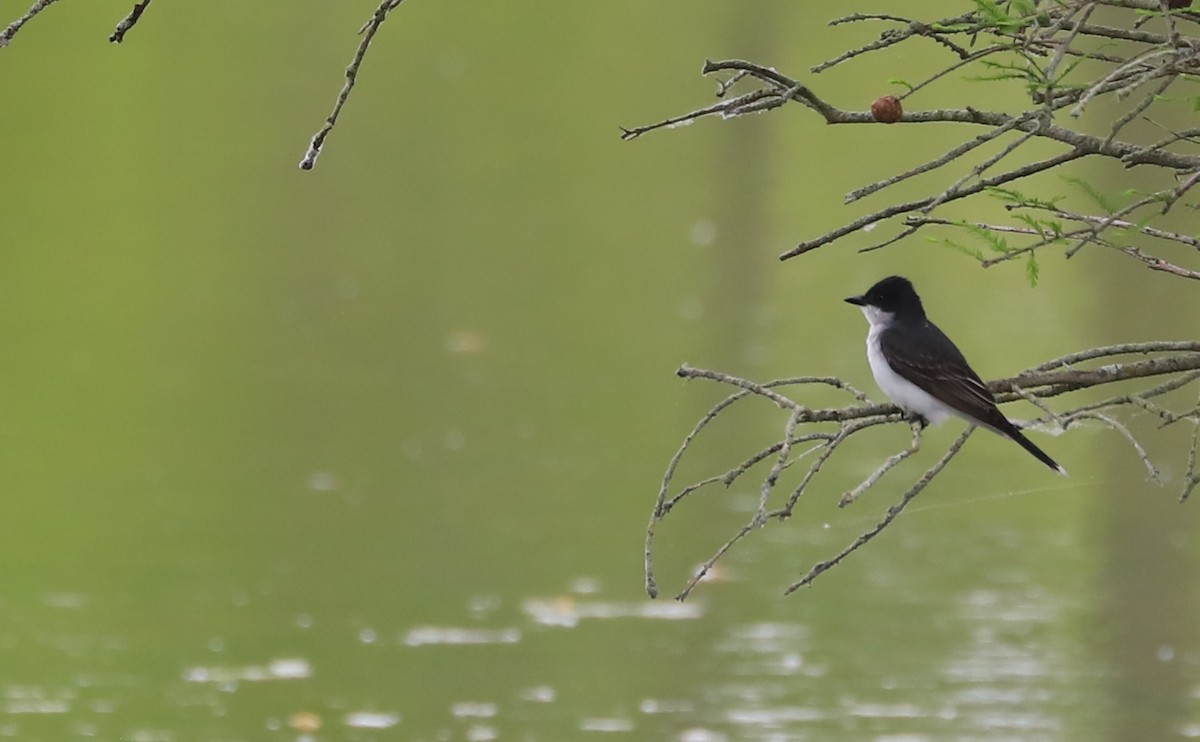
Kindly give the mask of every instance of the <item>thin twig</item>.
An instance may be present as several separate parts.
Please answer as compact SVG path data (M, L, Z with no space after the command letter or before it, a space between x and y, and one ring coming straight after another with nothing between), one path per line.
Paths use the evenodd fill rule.
M350 64L345 71L345 82L337 97L334 108L321 127L313 137L308 148L298 166L304 170L312 170L320 154L326 138L332 130L356 82L359 69L375 34L390 12L400 5L403 0L383 0L370 19L358 32L363 37Z
M152 0L141 0L141 2L136 2L129 14L120 21L116 26L114 31L109 38L109 42L121 44L127 32L135 26Z
M1180 502L1186 502L1194 490L1200 483L1200 466L1198 466L1198 448L1200 448L1200 416L1193 421L1193 432L1187 460L1184 486L1180 498ZM1200 398L1198 400L1196 409L1200 409Z
M920 492L924 490L958 452L975 429L975 425L969 425L949 448L939 461L929 468L919 480L902 496L901 500L889 508L884 518L832 558L815 564L802 578L788 587L784 594L791 594L800 588L810 584L823 573L840 562L852 553L870 541L886 528Z
M1130 430L1126 426L1110 416L1095 412L1077 412L1068 415L1064 418L1068 424L1081 419L1094 419L1104 423L1109 427L1119 432L1130 444L1138 455L1147 470L1149 478L1157 483L1161 483L1159 471L1150 460L1149 455Z
M719 483L728 486L753 467L769 459L774 460L759 490L759 502L751 518L694 573L677 597L685 600L714 565L739 541L771 521L786 521L834 454L852 436L871 427L903 419L903 412L891 404L871 404L864 395L835 377L808 376L758 383L727 374L683 365L677 373L684 378L704 379L735 387L738 391L721 400L697 422L669 463L647 529L645 560L647 593L655 597L658 591L653 572L652 548L656 526L682 499L702 488ZM1131 404L1155 414L1165 427L1186 419L1200 424L1200 407L1180 414L1148 401L1200 380L1200 341L1156 341L1115 345L1067 354L1010 377L986 384L1000 404L1022 398L1040 407L1047 417L1024 426L1032 428L1047 422L1064 431L1083 419L1095 419L1118 431L1129 441L1154 479L1159 476L1145 449L1122 422L1100 410ZM702 430L736 402L753 395L789 412L782 438L722 474L701 479L668 500L667 492L680 460ZM1041 400L1075 391L1135 379L1147 379L1169 375L1166 383L1057 413ZM849 407L826 409L808 407L776 391L786 385L803 386L815 384L830 386L853 395L858 403ZM910 447L889 457L865 480L841 498L844 505L878 483L884 475L918 450L920 429L914 428ZM808 582L875 536L928 481L923 478L881 523L832 560L818 564L792 589ZM783 471L814 454L805 473L782 507L767 511L767 504ZM1078 364L1127 355L1150 357L1087 368ZM837 423L836 431L799 432L799 425ZM801 443L813 443L797 454L796 445Z
M760 488L760 501L753 521L760 526L765 523L768 499L776 484L780 475L788 465L792 442L795 436L795 429L798 422L800 408L794 408L789 416L785 428L781 446L776 460Z
M891 456L866 479L853 489L843 494L839 502L839 507L845 507L855 501L864 492L876 484L887 472L919 450L922 427L919 423L912 423L912 439L910 445L905 449Z
M47 7L58 0L37 0L24 15L10 23L3 31L0 31L0 48L7 46L18 31L29 21L35 16Z
M940 188L926 197L882 206L816 238L804 241L779 257L788 259L836 241L898 215L929 214L943 206L1092 155L1119 159L1125 167L1153 166L1200 178L1200 155L1166 145L1186 138L1181 135L1153 145L1118 139L1118 135L1141 135L1126 126L1159 103L1175 79L1194 76L1200 65L1200 43L1179 33L1179 22L1200 22L1200 14L1179 10L1168 14L1168 34L1092 23L1093 12L1101 6L1163 14L1156 0L1079 0L1037 6L1036 16L1006 2L1002 12L1014 14L1001 20L980 10L930 23L890 13L857 13L834 20L833 25L874 20L897 25L876 38L810 68L813 73L922 37L949 48L956 56L917 85L906 83L905 99L960 69L985 70L981 79L1010 80L1025 83L1032 108L1017 114L971 106L905 111L897 121L909 124L942 122L986 126L989 132L928 160L851 192L845 199L848 203L954 162L1006 131L1018 130L1023 134L949 186ZM729 71L735 80L757 81L761 98L737 107L712 106L625 132L628 137L719 112L727 117L777 108L792 100L818 113L829 124L878 124L872 112L846 109L822 95L805 80L797 80L773 68L743 60L706 61L702 74ZM1054 113L1072 106L1077 116L1093 101L1105 97L1124 99L1148 85L1153 87L1113 122L1104 136L1063 125ZM1056 141L1071 148L1063 155L1034 163L1020 162L1019 147L1035 139ZM1131 247L1123 252L1155 270L1194 279L1199 270ZM1123 213L1106 215L1112 221L1156 202L1168 211L1196 181L1189 177L1178 187L1150 195ZM1078 232L1067 256L1093 241L1118 250L1126 247L1100 239L1110 224L1092 222L1093 230ZM878 242L859 249L869 251L900 242L917 230L911 222ZM1061 238L1041 234L1030 247L983 263L983 267L1026 254ZM1005 170L983 182L971 183L1001 165ZM1100 68L1079 65L1079 60L1093 60ZM976 48L979 35L990 41ZM1115 49L1122 53L1102 53L1100 49Z

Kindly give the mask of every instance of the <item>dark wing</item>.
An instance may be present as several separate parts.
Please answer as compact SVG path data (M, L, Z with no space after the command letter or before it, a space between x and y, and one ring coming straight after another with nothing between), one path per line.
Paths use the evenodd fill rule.
M880 335L880 345L885 358L896 373L950 407L999 431L1008 431L1013 427L998 409L993 396L979 377L969 365L959 350L937 326L926 320L922 324L895 323Z

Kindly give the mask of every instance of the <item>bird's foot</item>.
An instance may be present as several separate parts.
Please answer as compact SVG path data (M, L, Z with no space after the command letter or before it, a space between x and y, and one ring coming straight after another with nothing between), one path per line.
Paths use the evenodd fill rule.
M913 413L906 413L906 416L909 423L915 430L922 431L929 425L929 420L925 417L919 414Z

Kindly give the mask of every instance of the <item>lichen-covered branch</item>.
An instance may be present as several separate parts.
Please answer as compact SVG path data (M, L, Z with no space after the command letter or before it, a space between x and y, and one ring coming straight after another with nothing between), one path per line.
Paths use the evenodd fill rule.
M131 30L138 22L147 8L151 4L152 0L141 0L141 2L136 2L129 14L118 23L114 31L109 37L109 41L113 43L122 43L127 32Z
M58 0L37 0L29 9L26 13L12 22L0 32L0 48L6 47L18 31L35 16L47 7Z
M341 111L356 83L359 70L376 33L391 11L400 5L403 0L383 0L371 17L358 31L362 38L350 63L345 70L345 81L335 101L334 108L321 127L311 140L308 148L299 164L300 169L310 170L314 167L324 145L326 139L335 126Z
M882 96L868 109L861 100L848 107L822 91L815 80L798 79L763 63L735 59L705 62L702 73L720 77L720 102L654 123L622 130L625 140L715 115L728 119L797 103L817 114L827 125L959 123L964 135L941 154L847 193L847 205L885 193L897 183L954 165L985 143L1004 142L998 152L923 198L883 203L823 234L802 240L779 256L787 260L904 216L896 232L860 249L866 251L892 245L927 225L962 226L935 213L948 204L1004 192L1003 205L1015 225L1031 228L1010 233L1030 238L1021 246L993 240L988 246L1001 254L985 257L974 248L946 239L947 244L976 258L985 267L1020 256L1030 263L1029 276L1036 282L1035 252L1057 244L1069 258L1088 245L1116 248L1152 270L1192 279L1200 279L1200 258L1166 259L1153 252L1158 243L1128 244L1120 238L1133 223L1144 238L1179 231L1149 223L1190 192L1200 179L1200 157L1194 131L1169 131L1168 137L1149 142L1145 129L1129 125L1144 120L1165 129L1151 117L1156 111L1189 110L1200 102L1193 85L1200 68L1199 14L1188 9L1173 9L1157 0L1065 0L1053 3L1016 3L976 0L974 11L938 20L923 20L885 13L857 13L833 20L831 24L884 24L889 27L878 37L810 67L811 76L900 44L933 42L947 51L945 65L896 96ZM1077 212L1083 227L1066 236L1053 233L1052 224L1010 212L1027 207L1056 208L1063 194L1025 193L1024 188L1046 189L1046 180L1033 177L1049 171L1067 172L1065 166L1084 158L1106 158L1122 165L1152 170L1162 186L1134 197L1091 192L1086 195L1099 207L1095 213ZM938 84L953 74L1023 86L1028 104L1019 110L997 110L992 88L980 84L977 100L936 100ZM1100 99L1112 101L1117 108L1103 133L1080 121ZM1052 141L1064 149L1059 155L1022 156L1026 141ZM999 220L973 223L976 232L999 231ZM748 86L748 91L726 99L731 88ZM1101 24L1094 20L1100 6L1108 6Z
M768 461L771 465L758 484L759 505L752 516L707 560L676 596L684 600L714 565L740 541L764 526L790 519L800 498L816 488L822 470L850 437L876 426L907 421L902 411L892 404L876 404L837 377L808 376L758 383L728 374L684 365L676 373L684 379L703 379L737 389L705 414L684 439L667 466L647 528L644 555L647 594L658 595L653 559L656 525L690 497L715 485L731 486ZM1164 427L1186 421L1193 426L1191 448L1180 496L1184 500L1197 487L1196 440L1200 426L1200 404L1175 411L1162 403L1170 394L1190 385L1200 386L1200 339L1123 344L1091 349L1059 357L987 385L1000 404L1021 399L1033 402L1046 414L1026 427L1046 427L1064 433L1091 420L1115 431L1126 440L1153 479L1161 476L1149 453L1119 414L1125 408L1155 416ZM721 474L710 475L671 493L678 466L699 435L735 404L751 398L759 398L788 413L779 440L753 453ZM894 521L908 503L926 488L961 448L970 432L970 427L933 467L916 480L878 523L831 559L820 561L788 589L789 593L810 582L863 546ZM915 427L910 446L889 456L861 483L840 495L839 505L846 506L873 489L919 449L920 429ZM844 407L829 408L808 406L786 389L804 390L813 385L830 387L851 396L855 402ZM1139 389L1103 399L1081 400L1056 412L1044 400L1119 383L1140 383ZM777 493L784 474L799 465L803 471L786 496ZM772 499L784 500L772 507Z

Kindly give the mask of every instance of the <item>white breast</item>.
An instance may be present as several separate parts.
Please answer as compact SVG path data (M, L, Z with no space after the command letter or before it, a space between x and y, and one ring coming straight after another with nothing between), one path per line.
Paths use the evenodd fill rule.
M954 410L894 371L887 362L880 348L879 336L891 321L892 315L880 311L874 307L864 307L864 312L871 323L866 342L868 360L877 384L893 403L909 412L920 415L933 424L939 423L956 413Z

